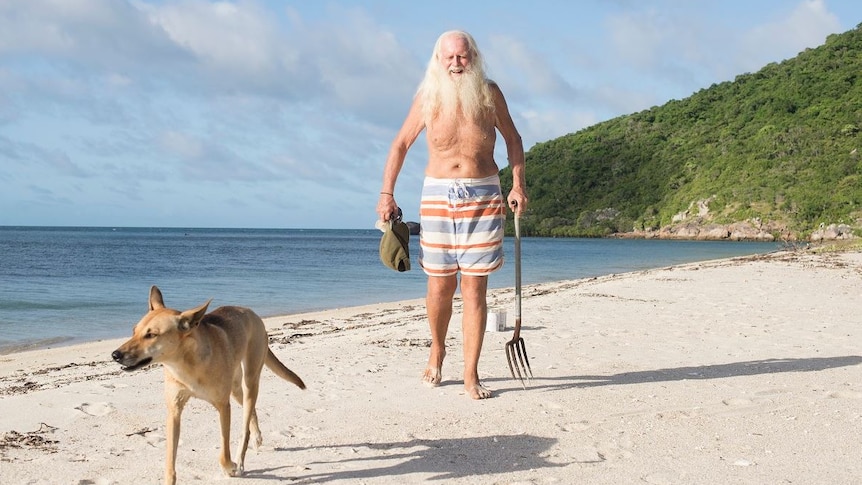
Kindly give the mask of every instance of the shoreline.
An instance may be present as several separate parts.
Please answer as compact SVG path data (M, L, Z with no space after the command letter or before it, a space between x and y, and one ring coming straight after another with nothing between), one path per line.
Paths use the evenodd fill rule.
M90 339L80 336L63 335L38 337L28 340L0 342L0 357L7 355L34 350L38 350L62 347L68 347L106 340L125 340L131 333L132 327L144 313L140 312L125 322L126 326L119 329L115 336L109 335L98 335ZM387 299L382 301L352 304L342 307L322 307L306 310L301 310L294 313L282 313L270 310L267 314L260 312L255 305L244 305L239 302L226 302L211 306L211 310L222 304L238 304L242 306L249 306L259 314L264 321L295 315L311 314L346 309L393 304L398 304L400 300L396 299ZM651 269L662 270L663 266L644 268L632 268L616 273L611 273L588 275L578 278L572 278L534 283L528 283L524 285L555 284L620 274L635 273ZM730 256L676 263L667 263L672 265L694 264L718 260L750 256ZM513 286L489 286L488 294L503 292L514 292ZM771 255L783 251L782 249L775 249L771 251L749 254L754 257ZM456 298L461 294L457 291Z
M300 391L264 370L258 407L264 439L263 449L247 456L244 484L264 484L276 479L298 483L395 484L444 479L449 483L742 483L849 483L862 475L862 464L856 458L862 434L862 322L862 252L839 253L781 252L708 261L523 287L523 333L535 377L526 390L510 377L503 348L512 331L486 333L479 378L495 393L490 400L474 401L465 396L461 379L460 298L450 328L441 387L430 389L419 382L430 342L422 299L265 318L273 352L306 381L309 390ZM0 474L11 483L157 483L163 475L164 415L162 372L157 366L126 374L110 361L110 353L124 338L0 355ZM204 484L223 479L217 461L218 431L212 406L192 399L184 416L178 462L178 481ZM489 290L489 306L505 307L511 316L512 289ZM237 440L239 408L234 405L232 449Z
M0 292L3 333L0 337L0 353L59 342L50 339L61 337L70 339L64 345L129 336L129 327L144 314L149 286L156 283L165 293L169 303L178 307L197 305L213 297L213 305L245 305L264 317L424 297L427 280L420 267L405 273L392 272L378 261L379 231L298 231L271 230L259 235L258 231L206 230L191 239L174 230L145 230L104 234L84 229L76 232L37 230L10 233L7 243L11 244L3 259L10 284ZM774 251L781 247L773 243L738 243L691 241L634 241L588 239L526 238L523 247L523 284L574 279L696 261ZM489 288L511 287L514 281L513 264L506 264L489 277ZM328 261L340 268L337 274L320 269ZM22 262L44 258L44 263L32 269ZM505 253L511 256L513 237L504 239ZM205 280L200 279L200 265L207 267ZM331 242L323 247L314 242L323 238ZM160 248L167 259L161 260L155 248ZM220 262L219 254L234 255ZM72 254L59 250L68 244ZM111 253L110 259L95 255Z

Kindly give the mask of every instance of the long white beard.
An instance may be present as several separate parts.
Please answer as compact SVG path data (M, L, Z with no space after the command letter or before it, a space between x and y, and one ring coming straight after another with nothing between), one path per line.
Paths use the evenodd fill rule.
M427 75L420 88L424 103L425 116L427 121L441 115L448 117L460 111L467 119L474 120L491 110L493 106L490 90L487 82L482 73L467 69L459 76L452 76L443 68L435 70Z

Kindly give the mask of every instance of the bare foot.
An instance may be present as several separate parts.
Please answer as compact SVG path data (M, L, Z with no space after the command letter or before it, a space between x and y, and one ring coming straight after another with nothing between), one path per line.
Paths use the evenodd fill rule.
M441 367L431 368L433 367L429 367L424 370L422 378L423 382L430 387L437 387L440 383L442 379L442 371Z
M486 399L492 397L491 391L480 384L481 383L477 383L472 385L465 385L465 389L468 395L473 399L477 400Z
M427 366L423 373L422 380L425 384L431 387L438 387L442 380L442 363L446 353L444 351L439 359L434 358L433 355L429 359Z

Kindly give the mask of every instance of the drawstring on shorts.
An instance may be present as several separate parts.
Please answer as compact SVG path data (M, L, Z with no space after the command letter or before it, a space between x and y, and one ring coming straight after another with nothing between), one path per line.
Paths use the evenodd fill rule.
M475 195L471 195L468 186L464 182L459 179L455 179L449 184L448 191L448 195L450 203L461 200L467 199L472 197Z

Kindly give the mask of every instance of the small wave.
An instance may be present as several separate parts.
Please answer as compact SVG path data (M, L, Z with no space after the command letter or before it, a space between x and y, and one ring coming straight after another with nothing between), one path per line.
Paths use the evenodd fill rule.
M0 340L0 355L5 355L33 350L43 349L57 345L68 343L74 340L72 337L53 337L49 338L32 340L10 343L5 343Z
M19 311L42 310L61 310L76 309L74 310L93 308L91 309L127 307L129 303L117 302L71 302L59 301L55 302L39 301L11 300L13 301L0 301L0 310Z

